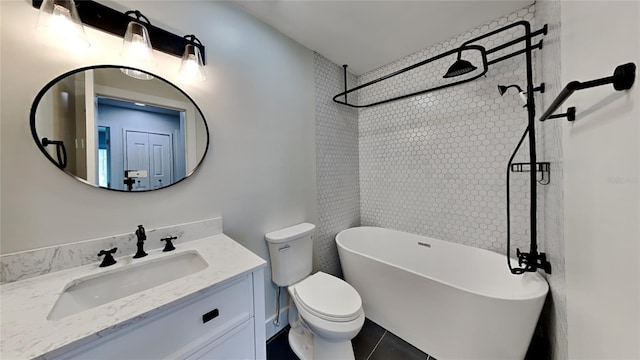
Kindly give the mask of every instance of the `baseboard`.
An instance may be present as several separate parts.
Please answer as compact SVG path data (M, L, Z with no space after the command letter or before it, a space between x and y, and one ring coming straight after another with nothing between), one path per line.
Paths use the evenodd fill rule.
M266 334L266 339L269 339L283 329L288 325L288 306L284 308L281 308L280 315L280 323L277 327L273 322L276 317L276 313L265 321Z

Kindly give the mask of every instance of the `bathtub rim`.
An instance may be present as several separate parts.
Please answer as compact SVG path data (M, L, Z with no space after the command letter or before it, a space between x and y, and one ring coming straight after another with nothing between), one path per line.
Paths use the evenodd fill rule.
M474 291L430 276L384 260L376 258L364 253L349 248L343 245L340 240L341 234L358 229L379 229L417 236L420 236L429 239L470 247L485 252L491 253L491 257L497 255L506 258L506 256L502 254L485 249L470 246L466 245L428 237L421 235L406 232L388 228L372 226L357 226L340 231L335 237L335 241L338 247L344 250L361 256L410 273L453 288L474 295L497 300L516 301L529 301L546 297L549 292L549 285L545 278L538 272L532 273L526 273L522 275L511 275L514 276L526 276L533 277L544 285L538 290L533 292L525 297L523 296L511 297L500 297L485 293ZM517 260L510 258L513 262Z

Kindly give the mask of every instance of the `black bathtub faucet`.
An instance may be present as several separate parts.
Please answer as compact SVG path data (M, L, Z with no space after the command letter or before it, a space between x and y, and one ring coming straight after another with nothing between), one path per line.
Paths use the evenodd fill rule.
M133 258L139 258L144 257L148 255L144 250L144 242L146 239L146 234L143 225L138 225L138 228L135 233L137 237L137 251Z

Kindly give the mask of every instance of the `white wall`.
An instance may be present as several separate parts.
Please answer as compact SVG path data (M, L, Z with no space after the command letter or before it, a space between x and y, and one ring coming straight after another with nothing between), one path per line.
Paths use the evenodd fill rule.
M640 211L640 150L640 84L638 80L630 92L617 93L609 86L579 91L565 105L578 107L577 121L573 124L564 123L566 219L565 236L569 359L640 359L640 231L639 227ZM561 42L562 84L575 80L588 80L611 75L615 66L631 61L640 66L640 3L606 1L586 2L562 2L562 33Z
M38 12L26 1L1 1L0 5L1 19L0 117L2 162L1 207L1 248L6 253L134 231L138 223L151 228L219 216L224 216L224 232L267 260L268 254L263 233L304 221L316 223L314 63L312 52L267 26L230 4L218 2L150 1L106 3L120 10L138 9L155 24L179 34L196 34L206 46L208 80L204 84L182 84L177 75L180 58L156 52L157 67L150 70L178 85L189 94L201 108L209 125L211 144L203 165L194 176L170 188L143 194L116 193L87 186L61 172L42 155L32 139L29 126L29 110L36 93L53 78L74 68L96 64L122 64L118 54L122 39L89 28L85 29L93 46L83 53L75 54L47 42L35 29ZM267 317L274 313L274 291L270 285L270 271L266 271L267 289Z

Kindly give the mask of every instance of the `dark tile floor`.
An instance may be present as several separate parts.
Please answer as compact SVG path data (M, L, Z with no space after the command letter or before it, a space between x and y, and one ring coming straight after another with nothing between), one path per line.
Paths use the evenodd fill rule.
M361 331L352 341L356 360L427 360L435 360L435 358L431 357L368 319L367 318ZM288 345L288 327L267 342L267 360L296 360L298 359Z

